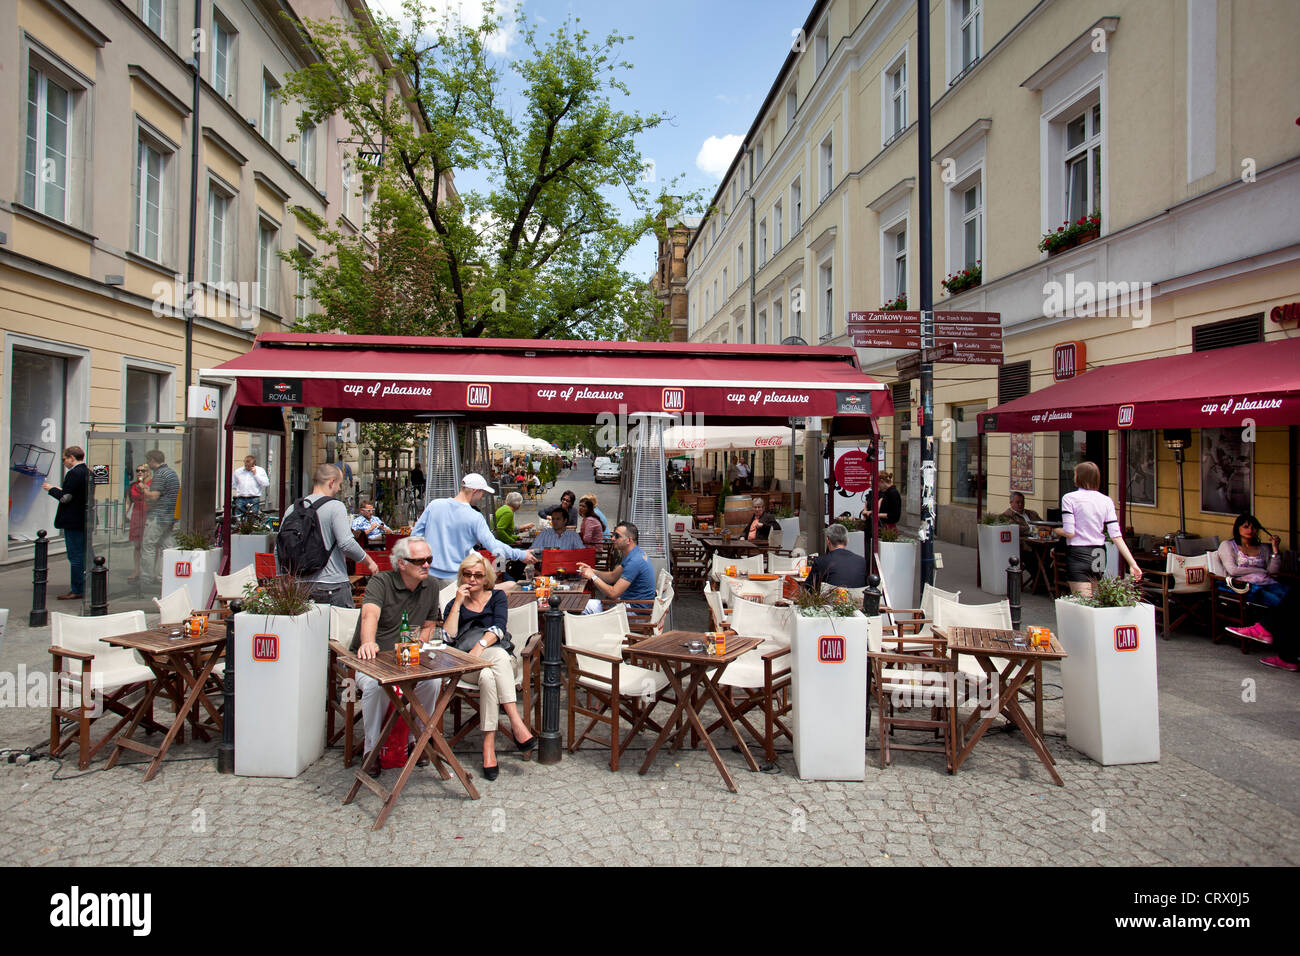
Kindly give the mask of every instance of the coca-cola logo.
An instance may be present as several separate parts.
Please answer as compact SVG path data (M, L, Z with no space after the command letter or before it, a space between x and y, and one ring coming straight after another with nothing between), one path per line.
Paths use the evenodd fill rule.
M779 447L782 443L782 438L779 436L773 436L769 437L760 437L755 439L755 447Z
M679 439L676 444L677 449L699 449L704 447L706 443L706 439Z

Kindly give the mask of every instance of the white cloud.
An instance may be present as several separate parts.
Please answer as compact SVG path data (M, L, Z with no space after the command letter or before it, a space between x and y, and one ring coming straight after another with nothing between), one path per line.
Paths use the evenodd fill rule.
M422 0L426 10L426 19L435 23L448 14L454 22L473 27L482 22L485 5L484 0ZM500 55L509 55L519 34L514 20L518 10L522 8L525 0L497 0L495 7L497 13L502 19L502 28L490 36L487 46L490 52ZM409 26L410 19L403 10L403 0L368 0L369 4L379 13L395 19L405 28Z
M703 172L718 179L722 177L730 165L742 143L742 136L735 134L729 134L721 137L711 136L706 139L696 158L696 165Z

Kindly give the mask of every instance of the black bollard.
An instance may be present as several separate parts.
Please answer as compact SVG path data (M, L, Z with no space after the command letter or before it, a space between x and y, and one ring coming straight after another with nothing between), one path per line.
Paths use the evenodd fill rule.
M105 557L101 555L94 558L94 566L91 571L91 599L90 616L104 616L108 614L108 573Z
M561 760L563 743L560 732L560 694L564 612L559 610L559 598L553 595L548 602L548 608L543 614L543 668L542 691L542 723L538 753L538 762L542 764L558 764Z
M47 531L41 530L37 534L34 551L33 584L33 598L32 607L29 617L29 626L36 627L46 626L48 622L48 612L46 608L46 594L48 578L48 548Z
M226 620L225 666L223 692L224 707L222 723L222 737L217 749L218 773L234 774L235 764L235 615L242 612L242 601L235 600L230 603L230 614Z
M1007 592L1013 630L1020 630L1022 611L1022 579L1020 561L1018 557L1012 556L1009 561L1007 572Z
M878 616L881 598L880 584L881 580L879 576L873 573L868 575L863 597L863 613L868 616Z

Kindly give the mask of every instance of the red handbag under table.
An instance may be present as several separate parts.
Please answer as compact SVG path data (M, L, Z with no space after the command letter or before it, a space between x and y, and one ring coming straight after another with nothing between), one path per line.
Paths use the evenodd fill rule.
M382 746L379 760L381 769L396 769L404 766L408 758L408 739L411 733L404 720L399 718L395 723L387 739ZM395 708L390 702L385 719L392 715Z

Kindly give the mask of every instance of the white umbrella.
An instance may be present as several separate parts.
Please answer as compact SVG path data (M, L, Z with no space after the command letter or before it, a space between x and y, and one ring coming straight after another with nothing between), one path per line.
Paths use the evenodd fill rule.
M791 442L791 428L782 425L767 427L725 426L674 426L664 431L664 446L666 454L671 455L684 452L762 450L789 446Z
M489 425L486 430L489 448L508 452L541 455L558 455L559 451L554 445L541 439L531 436L517 429L501 425Z

